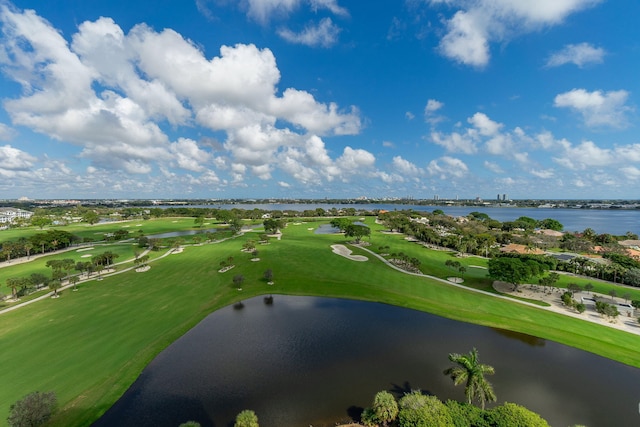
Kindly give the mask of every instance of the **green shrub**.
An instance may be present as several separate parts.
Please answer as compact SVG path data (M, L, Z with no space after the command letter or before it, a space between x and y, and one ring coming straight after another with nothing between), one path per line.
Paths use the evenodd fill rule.
M419 391L412 391L400 399L399 403L398 426L401 427L455 427L451 416L448 409L437 397L424 395Z
M259 427L258 418L254 411L250 410L243 410L237 415L234 427Z
M537 414L517 404L506 402L507 403L487 411L487 418L490 422L492 426L499 427L549 427L549 424Z
M378 420L385 426L394 421L397 416L399 411L397 402L392 394L386 391L380 391L375 396L373 406L372 408Z
M460 402L452 400L448 400L444 405L448 408L455 427L492 427L485 419L485 415L486 411L474 405L464 402Z
M45 424L49 419L57 403L57 398L54 392L40 392L36 391L27 395L22 399L11 405L7 422L10 427L36 427Z
M375 411L371 408L365 408L362 413L361 416L361 422L364 426L369 427L374 427L378 426L379 422L379 421L376 416Z

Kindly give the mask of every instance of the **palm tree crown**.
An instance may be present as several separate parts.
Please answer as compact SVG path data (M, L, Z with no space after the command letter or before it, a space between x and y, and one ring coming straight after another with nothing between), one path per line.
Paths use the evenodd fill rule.
M465 393L467 403L471 404L474 399L479 400L483 410L487 401L493 402L497 400L491 383L486 380L484 376L494 374L496 370L491 366L479 363L477 350L475 348L468 354L462 354L453 353L449 354L449 360L456 364L444 371L445 375L450 376L456 386L466 382Z

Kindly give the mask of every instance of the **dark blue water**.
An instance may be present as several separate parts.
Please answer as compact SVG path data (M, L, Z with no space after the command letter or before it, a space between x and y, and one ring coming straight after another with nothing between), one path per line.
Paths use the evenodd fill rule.
M640 370L579 350L533 337L450 320L421 312L381 304L344 300L276 295L272 305L266 305L262 297L244 301L242 308L227 307L212 314L159 355L125 394L94 426L174 427L188 420L198 421L205 427L228 427L241 410L252 409L257 413L261 427L327 427L360 413L362 407L370 405L375 392L388 389L398 397L414 388L435 394L442 399L464 400L463 387L455 387L443 372L450 364L447 357L450 352L466 353L476 346L482 362L495 366L496 374L490 377L500 403L507 401L521 404L542 415L552 426L561 427L582 424L592 427L637 427L640 423L637 404L640 400Z

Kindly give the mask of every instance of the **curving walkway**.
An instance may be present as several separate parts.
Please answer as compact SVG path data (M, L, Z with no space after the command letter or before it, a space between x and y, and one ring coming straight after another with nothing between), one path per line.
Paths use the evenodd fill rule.
M98 273L97 272L88 277L83 280L79 280L75 285L70 283L59 288L56 292L59 292L89 281L97 280L101 278L113 276L137 268L137 266L132 266L127 268L104 274ZM31 300L8 307L0 310L0 314L12 311L30 304L53 296L56 291L51 291ZM156 259L149 261L151 262L165 257L171 253L174 249L170 249L169 251ZM134 259L131 259L110 265L115 266L132 262ZM140 256L146 255L151 250L147 249L142 252ZM75 276L81 277L84 273L80 273Z
M536 299L543 300L551 305L546 307L504 295L500 295L485 291L469 287L437 277L420 273L409 272L398 267L391 263L383 257L365 247L357 246L377 258L392 268L402 273L417 276L424 277L469 291L487 295L495 298L499 298L539 309L553 312L587 321L638 335L640 335L640 324L637 319L633 317L629 318L625 317L614 321L609 321L593 311L589 309L582 314L567 309L563 304L559 295L550 299L537 298L534 294L522 295L523 298ZM506 288L497 290L504 293L509 292ZM520 285L520 289L528 287L526 285Z

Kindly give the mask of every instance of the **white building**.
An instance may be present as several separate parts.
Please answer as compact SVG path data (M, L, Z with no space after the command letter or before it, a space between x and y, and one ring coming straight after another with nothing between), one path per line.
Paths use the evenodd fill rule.
M29 219L33 214L32 212L20 209L7 207L0 207L0 223L13 223L16 219L20 218Z

